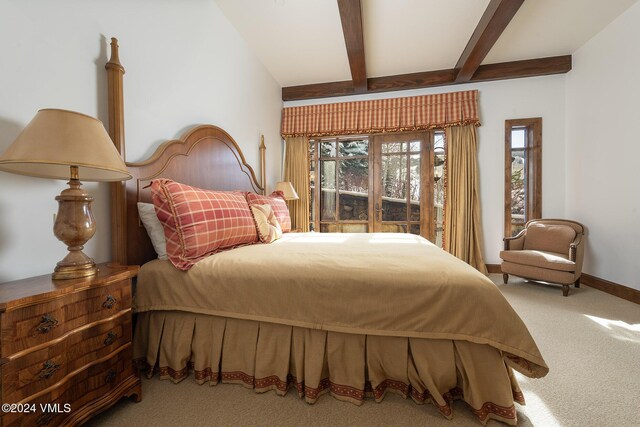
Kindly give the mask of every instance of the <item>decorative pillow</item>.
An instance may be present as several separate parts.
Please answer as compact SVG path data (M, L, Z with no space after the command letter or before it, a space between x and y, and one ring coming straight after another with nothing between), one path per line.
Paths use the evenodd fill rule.
M282 230L272 209L270 204L257 205L255 204L250 206L255 222L259 238L264 243L270 243L282 237Z
M246 193L246 198L250 206L251 205L256 205L269 204L273 211L281 228L283 233L291 232L291 221L288 208L284 198L284 193L280 191L277 191L268 196L259 195L254 193Z
M173 265L182 270L188 270L199 260L222 250L258 242L256 227L251 212L243 193L205 190L179 183L166 179L160 179L152 181L151 190L157 216L163 226L166 239L167 256Z
M137 204L139 216L145 228L159 259L167 260L166 241L163 227L156 214L154 204L138 202Z
M564 225L555 225L533 224L527 228L524 244L524 250L538 250L564 254L568 254L570 245L576 237L576 232L572 227Z

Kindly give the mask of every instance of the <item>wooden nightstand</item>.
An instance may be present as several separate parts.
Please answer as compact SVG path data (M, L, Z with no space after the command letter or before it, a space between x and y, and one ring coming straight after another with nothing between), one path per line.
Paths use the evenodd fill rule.
M26 425L76 425L117 402L122 396L135 396L136 401L141 400L141 381L133 372L131 343L132 333L132 280L137 274L138 266L122 266L108 263L99 265L99 273L91 278L54 281L47 275L0 284L0 388L2 404L18 404L12 412L2 411L1 426Z

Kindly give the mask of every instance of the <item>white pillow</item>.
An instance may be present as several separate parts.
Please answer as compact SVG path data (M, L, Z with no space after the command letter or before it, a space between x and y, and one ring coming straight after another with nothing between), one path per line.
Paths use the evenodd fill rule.
M256 226L260 240L264 243L270 243L282 237L282 229L272 209L270 204L259 204L257 205L251 205L250 207Z
M155 251L158 255L158 259L167 260L166 241L163 227L156 214L154 204L138 202L137 205L140 218L150 238Z

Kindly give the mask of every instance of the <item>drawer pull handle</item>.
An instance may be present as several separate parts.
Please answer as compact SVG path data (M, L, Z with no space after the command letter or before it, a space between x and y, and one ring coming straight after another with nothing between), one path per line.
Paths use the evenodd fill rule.
M111 345L118 337L118 335L117 334L113 332L109 332L107 335L107 336L104 341L104 345L107 346Z
M46 314L42 316L40 324L36 327L37 332L42 333L42 334L47 333L53 328L57 326L59 322L56 318L49 314Z
M104 309L105 308L110 309L116 304L117 300L112 295L108 295L102 305Z
M45 412L38 417L36 421L36 426L41 426L48 425L52 420L54 415L50 412Z
M109 369L109 370L105 376L105 383L112 383L115 379L117 374L115 369Z
M47 379L51 377L60 367L60 365L55 363L50 360L48 360L43 364L43 368L38 375L40 379Z

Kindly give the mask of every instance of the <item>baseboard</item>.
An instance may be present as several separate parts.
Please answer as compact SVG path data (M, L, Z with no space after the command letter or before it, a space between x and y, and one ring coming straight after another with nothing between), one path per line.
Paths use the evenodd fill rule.
M580 283L618 297L635 303L640 305L640 291L623 285L583 273L580 279Z
M612 295L635 303L640 305L640 291L623 285L583 273L580 278L580 283L593 288ZM489 273L502 273L500 264L485 264Z
M502 273L500 264L486 264L486 267L489 273Z

